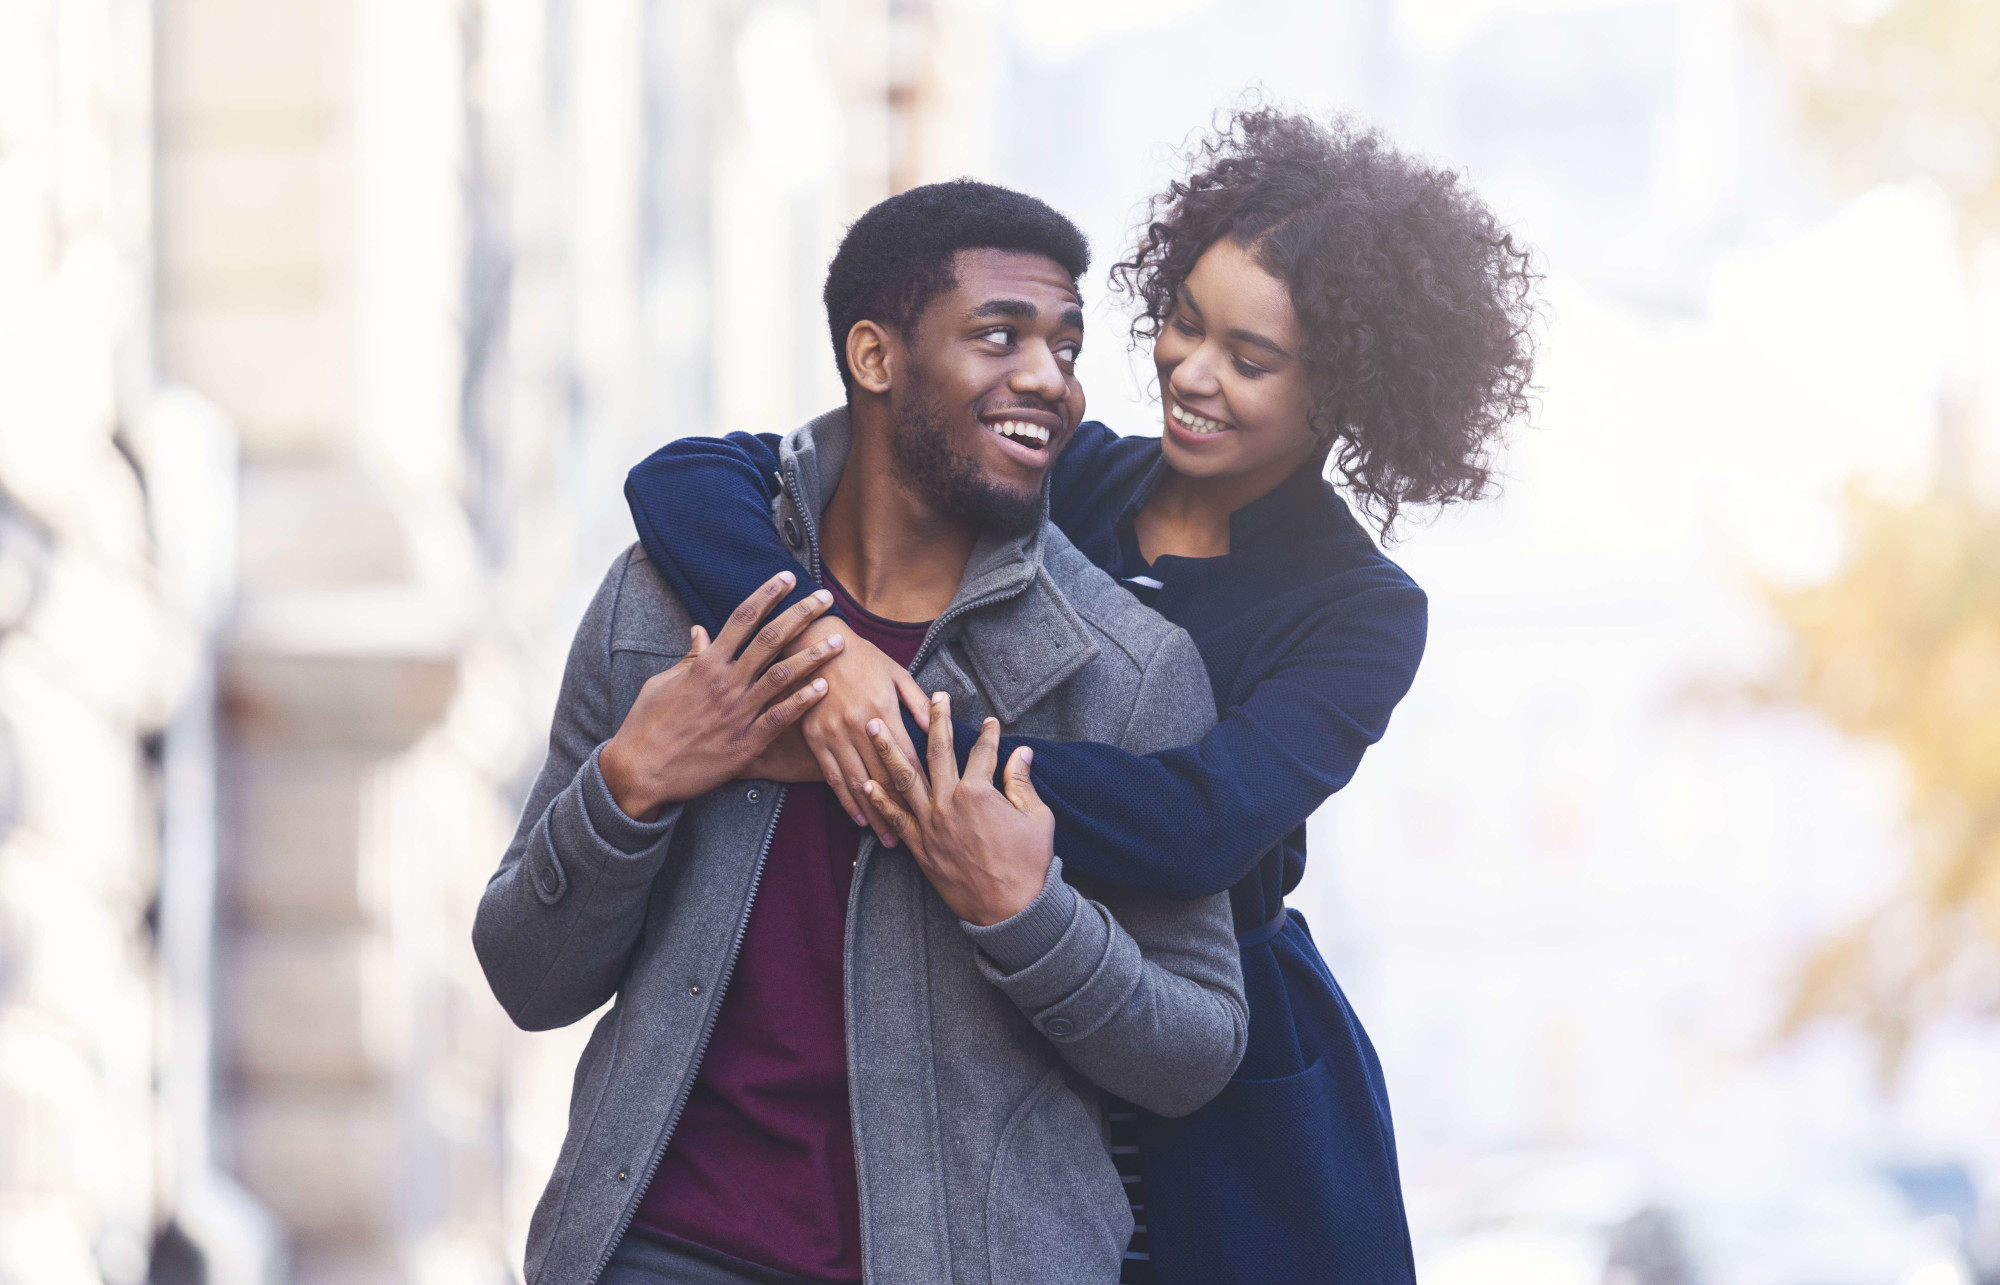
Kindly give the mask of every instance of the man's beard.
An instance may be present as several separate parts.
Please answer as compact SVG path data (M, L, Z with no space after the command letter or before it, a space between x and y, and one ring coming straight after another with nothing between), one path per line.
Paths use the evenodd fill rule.
M1030 533L1043 517L1041 488L1023 494L994 484L985 476L972 458L952 448L941 407L926 386L919 371L914 373L912 397L893 419L890 436L892 467L900 481L944 512L965 519L980 529L1008 538Z

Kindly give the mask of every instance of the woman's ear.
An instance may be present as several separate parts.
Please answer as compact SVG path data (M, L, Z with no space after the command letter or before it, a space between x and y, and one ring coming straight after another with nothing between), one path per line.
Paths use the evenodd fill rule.
M889 392L896 358L894 351L895 341L887 330L875 321L863 320L855 323L848 333L846 344L846 358L851 378L858 387L879 395Z

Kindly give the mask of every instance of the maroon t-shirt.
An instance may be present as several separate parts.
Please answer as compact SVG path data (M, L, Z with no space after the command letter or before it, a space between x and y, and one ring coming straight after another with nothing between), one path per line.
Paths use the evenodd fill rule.
M740 951L701 1065L669 1146L636 1214L633 1228L818 1281L853 1282L862 1280L857 1184L848 1097L843 974L845 912L862 832L841 810L831 790L821 783L788 786ZM929 625L887 621L867 614L829 575L823 579L847 618L848 630L907 667L920 647Z

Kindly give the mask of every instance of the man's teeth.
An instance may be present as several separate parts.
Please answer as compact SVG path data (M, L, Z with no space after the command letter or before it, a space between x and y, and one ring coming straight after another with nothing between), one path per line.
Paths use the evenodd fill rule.
M1012 438L1025 445L1038 449L1047 446L1051 436L1049 429L1029 423L1014 421L1007 421L993 425L993 431L1003 436Z
M1171 406L1170 411L1174 418L1193 433L1202 434L1218 433L1227 430L1229 426L1225 423L1195 414L1176 403Z

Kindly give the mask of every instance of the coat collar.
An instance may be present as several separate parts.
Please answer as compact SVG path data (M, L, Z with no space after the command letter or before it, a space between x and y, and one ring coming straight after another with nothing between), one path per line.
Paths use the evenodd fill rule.
M933 650L957 638L996 717L1008 726L1100 654L1091 632L1042 563L1049 539L1047 484L1044 480L1041 520L1026 534L1007 538L982 533L969 558L957 594L933 624L911 668L918 669ZM779 446L781 493L773 515L781 537L820 574L819 532L821 515L839 483L852 446L853 431L845 406L821 415L785 437Z
M1328 509L1345 515L1347 506L1322 473L1323 461L1308 461L1268 492L1230 515L1231 553L1241 552L1262 543L1289 537L1302 523L1311 528L1322 522ZM1121 530L1131 526L1169 468L1163 455L1157 455L1120 513L1118 525Z

